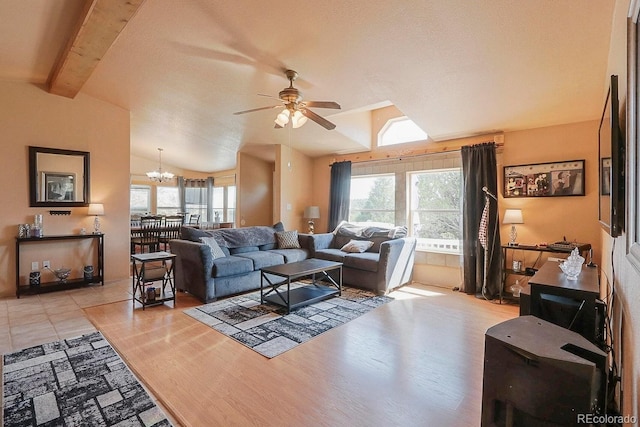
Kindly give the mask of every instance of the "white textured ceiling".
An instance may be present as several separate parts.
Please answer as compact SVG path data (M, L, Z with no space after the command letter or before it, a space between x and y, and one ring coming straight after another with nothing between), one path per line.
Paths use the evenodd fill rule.
M238 149L261 153L274 144L288 144L312 156L367 150L370 142L367 113L373 106L391 102L436 140L491 131L509 131L595 119L601 114L614 2L574 0L470 0L267 1L147 0L96 68L80 92L131 110L131 154L156 160L158 147L162 147L165 164L205 172L234 168ZM0 78L44 83L82 8L82 0L3 0L0 4ZM236 116L232 112L275 104L257 93L275 95L289 84L282 70L286 68L297 70L301 77L295 84L308 100L337 101L343 110L313 110L339 125L331 132L311 122L296 130L272 128L277 109Z

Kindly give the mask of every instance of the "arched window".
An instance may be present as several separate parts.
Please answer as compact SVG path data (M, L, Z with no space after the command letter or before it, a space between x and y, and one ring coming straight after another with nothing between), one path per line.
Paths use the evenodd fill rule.
M410 119L405 116L402 117L394 118L387 121L387 122L380 131L378 135L378 146L386 146L403 143L410 142L427 140L429 135L421 129Z

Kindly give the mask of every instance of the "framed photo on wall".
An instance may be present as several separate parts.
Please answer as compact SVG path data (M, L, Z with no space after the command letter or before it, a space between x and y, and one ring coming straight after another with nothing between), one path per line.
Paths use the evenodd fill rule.
M42 193L45 197L45 201L67 201L71 202L75 201L76 185L76 177L74 173L42 172Z
M504 167L503 181L505 198L532 197L585 196L585 160L571 160L559 162L508 166Z

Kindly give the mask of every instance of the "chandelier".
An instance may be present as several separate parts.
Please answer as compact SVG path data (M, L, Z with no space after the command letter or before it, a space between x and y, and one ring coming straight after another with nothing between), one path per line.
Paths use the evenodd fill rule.
M158 147L159 155L159 167L157 171L146 172L146 174L151 180L159 182L167 181L173 179L174 175L173 173L167 172L162 172L162 153L163 149Z

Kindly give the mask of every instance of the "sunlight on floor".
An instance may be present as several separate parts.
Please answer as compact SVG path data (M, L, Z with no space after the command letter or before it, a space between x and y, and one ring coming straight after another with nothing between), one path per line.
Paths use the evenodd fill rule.
M397 300L410 299L420 297L432 297L445 296L444 290L443 288L443 292L437 292L432 290L428 290L423 288L424 285L416 284L410 284L396 290L389 295Z

